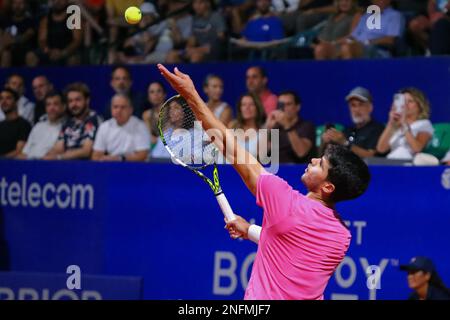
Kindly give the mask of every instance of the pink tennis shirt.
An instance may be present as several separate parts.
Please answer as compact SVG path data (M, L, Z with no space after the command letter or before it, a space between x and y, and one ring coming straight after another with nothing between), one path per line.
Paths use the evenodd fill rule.
M257 204L264 209L264 215L260 240L250 279L245 294L245 300L322 300L324 291L331 276L344 257L350 243L351 235L348 229L335 211L314 200L308 198L291 187L286 181L272 174L260 174L257 183Z

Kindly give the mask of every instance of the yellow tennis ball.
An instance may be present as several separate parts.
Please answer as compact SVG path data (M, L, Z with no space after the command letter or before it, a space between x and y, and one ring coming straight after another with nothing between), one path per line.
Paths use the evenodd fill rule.
M141 11L138 7L132 6L131 5L125 12L125 20L130 24L138 24L140 21L142 17L142 15Z

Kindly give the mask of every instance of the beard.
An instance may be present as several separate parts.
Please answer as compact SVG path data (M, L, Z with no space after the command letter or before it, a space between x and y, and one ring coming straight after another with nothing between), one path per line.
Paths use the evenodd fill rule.
M1 106L0 110L2 110L5 115L10 113L14 111L14 110L18 108L14 108L13 106L9 107L11 106Z
M75 117L77 117L85 113L85 112L87 108L87 106L85 106L81 108L78 108L75 110L70 109L70 114Z
M364 117L362 117L352 116L352 120L354 124L359 125L364 123L368 121L368 119Z

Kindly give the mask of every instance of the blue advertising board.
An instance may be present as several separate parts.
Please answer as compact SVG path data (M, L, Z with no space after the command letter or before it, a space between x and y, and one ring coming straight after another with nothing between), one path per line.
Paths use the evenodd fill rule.
M74 274L31 273L17 272L0 272L0 300L136 300L142 298L142 279L135 277L117 277L107 276L85 275L80 276L80 280L76 286L72 286L71 276Z
M68 265L78 265L84 274L143 277L143 299L242 299L250 274L257 246L248 241L230 239L224 227L223 216L209 188L191 172L173 164L69 162L17 161L0 160L0 235L4 244L0 256L13 272L65 273ZM353 236L351 245L346 257L331 279L325 293L325 299L406 299L409 294L405 273L399 271L399 264L407 263L412 256L423 255L431 257L445 282L450 285L450 234L448 230L450 223L450 169L443 167L393 167L371 166L372 181L367 193L358 199L338 204L338 210L348 224ZM233 209L236 213L259 224L262 219L262 211L233 168L225 165L219 168L222 186ZM306 192L300 181L300 173L304 171L303 165L281 165L278 174L301 192ZM378 289L369 289L367 271L369 266L378 266L381 276Z

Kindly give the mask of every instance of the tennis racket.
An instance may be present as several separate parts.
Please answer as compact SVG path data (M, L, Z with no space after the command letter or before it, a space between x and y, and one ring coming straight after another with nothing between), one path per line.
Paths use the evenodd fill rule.
M217 148L203 129L185 99L179 95L176 95L167 100L160 109L158 121L158 128L160 137L166 149L174 162L188 169L204 180L212 190L227 221L235 220L235 216L223 191L220 185L217 165L216 163L219 152ZM203 172L208 166L213 166L213 180L209 179Z

